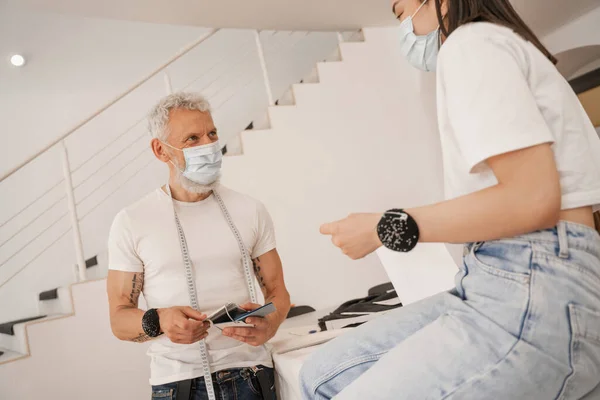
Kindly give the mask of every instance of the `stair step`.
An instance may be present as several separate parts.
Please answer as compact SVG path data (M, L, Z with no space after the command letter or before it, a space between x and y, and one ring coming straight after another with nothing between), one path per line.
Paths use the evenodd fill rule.
M38 310L37 314L51 316L69 314L73 312L73 306L71 302L71 297L69 287L60 287L58 288L46 291L39 294Z
M359 30L359 31L347 33L343 34L344 40L344 42L348 43L359 42L364 42L365 40L364 34L362 30Z
M8 322L0 324L0 333L8 335L14 335L14 326L18 324L24 323L47 317L44 315L41 316L31 317L13 321Z
M91 258L86 260L85 262L86 264L86 268L90 268L98 265L98 261L97 256L95 256Z
M236 156L243 155L243 145L240 133L232 138L228 141L225 147L227 148L227 156Z
M20 353L3 348L0 348L0 364L6 363L14 360L17 359L25 357L25 355Z
M339 46L323 61L327 63L330 62L338 62L342 61L342 57L341 52Z
M364 43L358 42L349 42L340 44L340 50L344 61L349 61L360 60L365 58L365 50L366 48Z
M315 64L315 66L311 71L309 75L305 77L302 83L319 83L319 76L317 67Z
M44 301L53 300L58 298L58 288L56 288L54 289L42 292L39 295L39 299L40 301Z
M288 106L295 105L295 101L294 94L290 86L277 101L276 104L278 106Z

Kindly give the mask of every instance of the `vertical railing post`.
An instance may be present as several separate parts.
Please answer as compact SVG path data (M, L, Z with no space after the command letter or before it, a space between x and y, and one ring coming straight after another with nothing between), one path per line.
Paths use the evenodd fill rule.
M262 43L260 37L259 31L257 29L254 33L260 62L263 74L263 78L266 92L268 98L269 106L274 106L275 104L274 100L267 67L264 54Z
M164 75L164 79L165 87L167 95L172 94L172 86L170 76L167 70L165 70Z
M78 219L73 187L71 170L69 161L68 152L64 140L61 142L63 166L63 170L65 182L65 187L67 196L69 212L70 217L76 256L78 274L76 274L76 279L81 282L86 280L86 266L81 235L79 227L79 219Z

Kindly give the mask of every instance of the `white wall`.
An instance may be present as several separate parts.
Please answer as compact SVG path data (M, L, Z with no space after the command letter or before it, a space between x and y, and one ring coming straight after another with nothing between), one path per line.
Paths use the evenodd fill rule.
M598 45L600 44L600 31L598 27L600 26L600 5L597 8L570 22L557 29L553 32L545 36L542 41L553 54L558 54L568 50L580 47Z
M145 354L148 344L137 344L122 342L113 337L110 328L105 287L106 281L102 280L73 286L76 316L28 326L30 348L33 356L22 360L0 365L0 398L28 400L40 398L74 400L84 399L97 400L111 399L116 400L150 399L149 372L149 359Z
M318 232L320 224L343 217L352 212L380 212L393 207L410 207L434 202L442 197L441 151L435 122L432 77L411 68L400 55L397 30L391 29L366 30L366 43L350 43L342 45L343 62L319 64L320 84L294 85L296 106L269 109L273 128L267 131L243 133L245 156L227 159L224 165L224 183L263 201L274 218L279 248L284 264L286 279L294 303L321 307L338 304L349 298L366 295L367 289L388 279L377 257L372 255L361 261L351 261Z
M4 121L3 140L7 152L0 162L0 172L6 171L62 134L101 106L173 56L178 50L206 33L205 29L90 19L4 10L0 15L0 56L22 51L30 60L23 69L14 68L5 63L0 64L0 117ZM165 168L155 161L149 149L144 116L151 105L166 93L163 77L158 75L64 141L69 151L85 257L100 256L101 265L89 271L92 277L105 276L106 240L111 221L118 210L136 200L165 181ZM0 304L16 303L19 307L0 307L0 322L37 314L37 293L73 282L75 260L64 188L60 148L56 146L11 177L0 183ZM223 30L167 68L174 90L202 91L211 101L215 120L225 140L237 134L255 118L265 113L267 99L253 33L247 30ZM266 48L273 49L268 60L273 86L280 90L309 72L316 61L335 49L334 33L300 33L300 40L287 32L263 37ZM23 269L18 275L4 287L1 283ZM15 218L10 219L28 204L32 204ZM280 62L279 56L294 62Z
M600 68L600 59L598 59L586 65L577 71L573 74L572 78L575 78L586 74ZM600 32L600 26L598 29L599 29Z

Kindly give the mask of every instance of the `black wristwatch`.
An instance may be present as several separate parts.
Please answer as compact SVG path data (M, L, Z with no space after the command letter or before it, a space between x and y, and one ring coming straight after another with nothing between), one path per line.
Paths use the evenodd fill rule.
M159 317L158 313L156 309L150 309L143 314L142 323L142 329L146 335L153 338L161 335Z
M419 240L419 229L415 220L407 213L401 209L393 209L386 212L377 225L377 232L380 240L385 247L394 251L401 252L409 252L416 246Z

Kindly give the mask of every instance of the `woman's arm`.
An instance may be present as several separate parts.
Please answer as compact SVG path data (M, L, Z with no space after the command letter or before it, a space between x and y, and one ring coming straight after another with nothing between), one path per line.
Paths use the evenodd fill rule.
M487 163L494 173L499 183L493 187L451 200L428 206L406 210L417 222L420 232L420 242L455 242L459 243L481 241L510 237L534 231L553 227L557 224L561 207L561 192L558 173L556 167L553 152L549 144L544 144L490 158Z
M423 207L405 210L416 220L419 227L421 242L468 242L483 241L515 236L521 234L555 226L558 220L561 206L561 193L559 176L550 144L543 144L492 157L486 161L498 180L497 185L462 197ZM356 259L366 256L382 245L377 235L376 228L382 214L354 214L345 219L321 226L321 233L332 236L332 242L351 258Z

